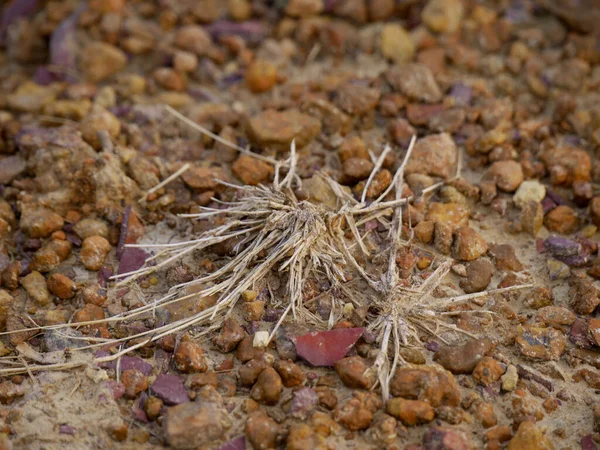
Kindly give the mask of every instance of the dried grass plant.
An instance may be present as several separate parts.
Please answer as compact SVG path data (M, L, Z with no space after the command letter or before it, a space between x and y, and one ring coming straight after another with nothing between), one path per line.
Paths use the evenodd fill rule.
M397 170L389 187L371 203L366 202L366 193L391 149L388 145L376 160L359 201L348 194L341 185L326 175L321 175L337 198L338 207L334 210L297 198L295 191L303 185L297 173L297 152L292 142L289 158L282 162L258 155L225 140L196 124L167 106L169 112L195 129L243 153L259 157L275 166L273 182L269 185L241 186L218 181L237 193L232 201L224 202L215 199L220 208L202 207L200 213L181 215L192 220L212 220L220 217L219 225L190 240L176 243L134 246L154 249L157 253L148 259L142 269L114 276L117 288L162 269L190 254L227 241L236 242L236 254L219 268L190 282L174 286L160 299L118 315L101 320L42 327L34 326L26 331L68 333L66 329L99 324L112 325L134 319L150 317L158 309L190 299L217 295L216 305L190 316L150 330L119 339L104 339L85 336L68 338L85 340L85 346L54 354L39 354L25 343L17 348L19 355L0 358L0 376L44 370L60 370L92 363L102 363L114 360L140 347L174 333L196 327L198 334L205 334L219 328L244 293L272 273L279 273L287 282L286 296L287 307L270 334L271 339L289 313L296 319L315 318L303 305L303 285L313 275L323 276L334 286L344 286L349 269L366 281L372 291L367 300L381 312L375 317L370 317L370 329L377 334L381 349L373 367L377 372L384 398L389 397L389 384L396 367L404 362L399 352L402 346L421 345L420 336L425 333L437 336L444 331L465 333L444 319L448 305L499 292L530 287L526 285L445 299L436 299L431 294L450 270L451 260L442 256L437 257L437 268L425 282L415 276L409 288L399 283L396 262L398 246L410 244L412 235L402 237L402 209L413 197L401 197L406 165L411 155L416 139L412 138L401 165ZM370 255L359 227L372 220L377 220L388 228L387 269L382 277L375 278L360 264L354 252L362 252L367 259ZM108 345L121 346L114 354L97 358L83 351ZM439 183L424 190L423 196L443 185ZM345 238L349 230L353 240Z

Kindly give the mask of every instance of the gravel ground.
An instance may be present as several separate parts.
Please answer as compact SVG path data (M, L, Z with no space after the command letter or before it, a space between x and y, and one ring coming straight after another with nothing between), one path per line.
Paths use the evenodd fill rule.
M598 229L600 225L600 3L591 1L527 0L185 0L15 0L3 2L0 33L0 449L328 449L493 450L596 449L600 438L600 339ZM259 229L212 242L154 270L145 260L164 261L155 246L215 235L255 219ZM284 237L298 225L304 233L284 252ZM298 264L289 262L304 248L317 249ZM277 243L254 250L263 233ZM152 268L119 281L112 278L145 267ZM268 267L246 284L255 267ZM294 272L303 280L295 291Z

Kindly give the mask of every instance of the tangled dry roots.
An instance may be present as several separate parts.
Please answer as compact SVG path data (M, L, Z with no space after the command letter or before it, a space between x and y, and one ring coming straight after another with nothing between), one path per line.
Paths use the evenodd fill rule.
M377 334L381 350L372 369L377 371L384 399L389 396L389 383L396 366L403 363L400 353L401 346L420 345L419 334L424 333L438 335L438 330L460 332L458 328L442 320L447 305L471 299L474 295L435 300L430 294L450 269L451 261L444 257L438 258L436 271L425 281L418 279L409 287L399 286L396 265L397 248L402 244L402 209L412 198L401 198L405 167L415 142L414 136L390 186L376 199L367 205L366 192L391 149L387 146L376 161L360 201L352 197L334 179L321 175L337 199L338 207L332 210L320 205L298 200L294 192L302 183L296 172L297 156L293 142L288 160L276 163L274 181L270 186L239 186L222 182L226 186L237 191L237 196L230 202L219 202L219 208L203 207L200 213L182 216L195 220L208 220L219 218L222 224L203 233L193 240L170 244L138 245L158 251L141 269L116 276L118 287L159 270L192 253L226 241L235 242L235 255L220 268L193 281L172 287L167 295L148 304L107 319L28 329L41 332L68 333L68 329L87 325L110 324L150 317L159 309L190 299L217 296L216 304L195 314L153 329L119 339L80 337L87 345L53 355L40 355L25 343L18 348L20 356L0 358L0 362L6 366L0 373L4 375L54 369L64 369L94 363L108 362L167 335L194 327L203 335L219 327L235 306L242 294L274 271L287 275L287 305L282 316L271 333L271 339L290 311L294 318L316 318L303 306L303 286L306 279L318 273L336 287L346 282L345 270L352 269L368 283L374 293L368 301L380 311L377 315L369 318L371 330ZM377 220L388 229L387 272L376 280L358 263L351 246L370 257L358 227L372 220ZM128 345L112 355L95 358L82 351L108 345ZM354 240L349 244L345 234L349 229ZM438 188L439 183L426 189L424 195ZM394 191L396 199L383 201ZM501 290L526 288L530 284ZM282 168L287 168L287 174L281 179ZM393 347L391 365L389 354Z

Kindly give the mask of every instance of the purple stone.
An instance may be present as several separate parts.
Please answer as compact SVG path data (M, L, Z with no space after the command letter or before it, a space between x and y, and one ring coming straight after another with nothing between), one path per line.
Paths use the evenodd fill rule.
M75 435L75 428L67 424L63 424L59 426L59 434L65 434L73 436Z
M125 391L125 387L123 383L118 382L114 380L109 380L105 382L108 389L111 393L115 401L119 399L124 395Z
M220 447L219 450L245 450L246 448L246 443L245 438L246 437L243 436L236 438L227 442Z
M597 446L591 434L582 437L581 442L581 446L582 450L597 450Z
M229 36L233 35L238 36L251 43L257 43L262 41L267 33L264 24L260 21L256 20L252 20L241 22L236 22L225 20L218 20L205 27L215 41L219 40L222 36Z
M148 423L149 420L144 410L144 406L148 396L144 391L142 393L137 401L135 401L132 407L132 414L135 419L144 423Z
M589 349L593 347L593 343L590 338L588 333L589 329L589 323L584 319L578 318L571 326L569 336L570 341L580 348Z
M472 96L472 89L468 86L461 82L460 82L453 85L450 91L449 96L453 98L457 106L466 106L470 103Z
M546 196L550 198L552 201L558 205L566 205L567 203L566 201L561 198L558 194L550 190L546 190Z
M168 405L175 405L191 401L189 399L188 393L181 378L178 375L162 374L157 376L156 381L152 384L151 389L154 394L161 399Z
M440 344L435 341L431 341L427 343L426 342L425 347L426 349L433 352L437 352L439 350L440 346Z
M317 407L319 403L319 399L315 390L311 388L305 387L294 392L294 396L292 400L290 412L291 412L292 416L305 420L309 413Z
M125 247L121 257L117 273L120 275L126 273L135 271L141 268L144 264L146 260L150 255L140 248L134 247Z
M578 255L582 252L582 246L577 242L563 237L557 236L549 236L544 242L544 249L550 253L555 257L566 257Z
M126 356L120 357L120 371L122 372L126 370L135 369L147 376L151 373L152 369L152 365L140 358L136 357ZM102 364L101 366L106 369L117 369L117 361L115 360Z

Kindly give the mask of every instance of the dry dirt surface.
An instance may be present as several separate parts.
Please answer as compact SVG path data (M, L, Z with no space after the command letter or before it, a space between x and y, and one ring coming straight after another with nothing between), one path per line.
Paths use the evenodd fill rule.
M600 439L600 336L598 230L600 222L600 2L593 0L8 0L1 3L0 32L0 449L318 449L497 450L596 449Z

